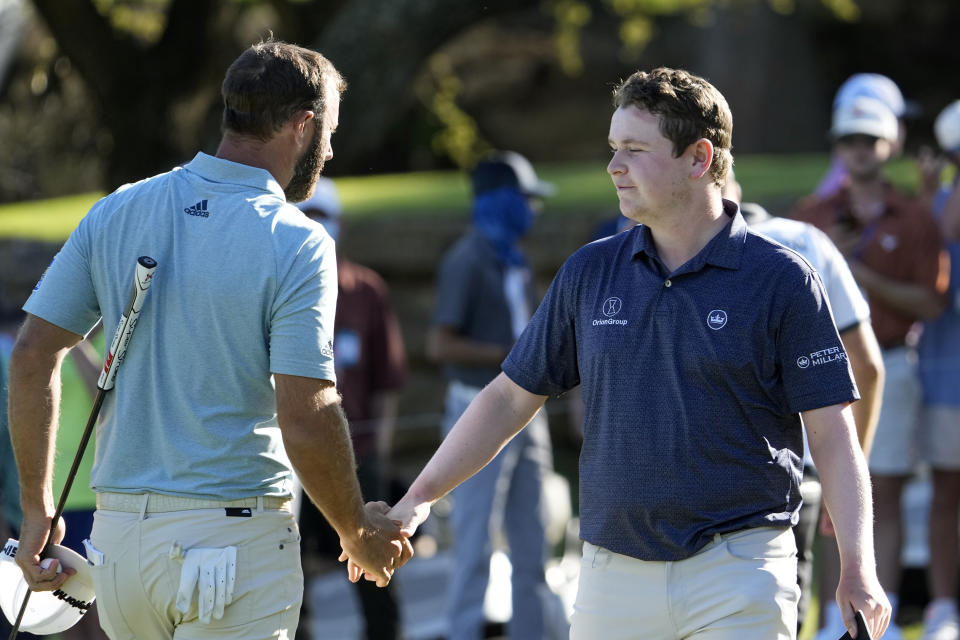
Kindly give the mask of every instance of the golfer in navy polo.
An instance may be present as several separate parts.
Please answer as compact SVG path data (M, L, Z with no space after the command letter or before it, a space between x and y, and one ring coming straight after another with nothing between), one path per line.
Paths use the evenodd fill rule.
M720 197L731 162L732 119L725 99L710 83L683 71L662 68L634 74L616 89L609 138L612 155L609 167L623 214L641 225L583 247L564 264L540 307L502 366L503 372L479 394L391 514L412 531L428 514L432 503L487 463L550 397L581 385L585 411L580 471L581 536L585 544L571 631L573 640L658 639L737 640L795 638L797 613L796 548L790 527L798 518L803 453L801 415L805 424L840 550L842 573L837 595L848 628L855 633L854 612L861 609L875 638L886 630L890 608L875 575L869 481L849 406L859 396L818 275L799 254L749 230L735 204Z

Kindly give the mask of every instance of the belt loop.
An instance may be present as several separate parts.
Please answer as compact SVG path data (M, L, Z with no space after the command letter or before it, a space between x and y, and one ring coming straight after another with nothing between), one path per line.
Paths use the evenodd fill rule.
M143 493L141 497L140 520L144 520L145 518L149 500L149 493Z
M257 496L256 501L257 514L262 514L264 509L264 496Z

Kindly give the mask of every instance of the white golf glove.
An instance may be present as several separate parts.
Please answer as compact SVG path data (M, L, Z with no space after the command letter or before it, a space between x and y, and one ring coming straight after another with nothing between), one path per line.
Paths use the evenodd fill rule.
M196 548L188 550L185 555L176 602L177 609L183 613L189 612L195 588L197 592L198 612L200 623L210 623L211 617L218 620L223 617L225 606L231 604L236 577L237 550L233 545L223 548Z

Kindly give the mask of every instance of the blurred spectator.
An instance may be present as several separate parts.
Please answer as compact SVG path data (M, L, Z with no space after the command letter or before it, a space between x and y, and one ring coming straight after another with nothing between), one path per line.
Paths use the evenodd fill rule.
M958 521L960 508L960 205L960 122L960 101L955 101L942 111L935 122L935 133L938 144L955 171L951 184L940 185L933 200L933 211L946 242L951 264L948 307L940 317L925 323L918 347L920 377L922 382L924 403L923 419L929 439L929 450L942 453L931 458L933 493L929 524L929 540L930 558L928 576L932 601L926 611L924 640L958 640L960 636L960 620L957 609Z
M615 216L601 222L594 227L592 231L590 241L594 241L605 238L633 227L638 224L618 212Z
M771 216L760 204L742 201L742 192L732 169L728 175L723 192L724 197L737 202L746 221L755 230L798 252L812 264L822 278L836 325L862 398L852 405L859 443L868 456L879 414L881 393L883 386L883 368L881 352L871 325L869 307L841 253L827 235L809 223ZM798 522L793 528L797 543L798 579L801 595L798 605L798 632L803 627L812 592L814 545L822 506L820 481L809 450L804 431L804 473L801 491L803 501ZM839 560L835 540L831 538L832 548L820 558L821 573L829 563L831 579L826 589L821 589L823 608L833 599L826 596L836 589L839 572ZM842 620L837 619L834 626L823 637L832 639L844 633ZM832 610L839 614L839 610L833 601ZM823 508L823 519L830 518Z
M918 461L918 421L921 395L913 357L906 341L916 321L934 319L942 312L948 277L948 260L936 222L920 203L896 190L885 178L882 171L897 144L899 127L896 115L883 103L867 96L840 103L834 111L831 132L835 153L849 176L845 185L828 197L813 196L800 202L793 216L824 229L845 256L858 283L868 297L874 331L882 350L886 381L875 439L869 458L875 506L875 540L878 574L892 605L896 620L902 539L901 494ZM884 636L890 640L900 640L900 629L893 622Z
M350 426L362 494L367 501L388 500L387 485L391 477L390 464L399 389L406 377L406 360L400 329L392 308L386 283L372 270L347 260L338 249L337 255L338 285L334 338L334 356L339 390L342 396L342 405ZM401 637L398 605L393 582L381 589L365 579L355 583L364 616L367 640L394 640ZM303 500L300 518L308 585L317 562L308 555L316 553L336 559L340 552L339 538L310 500ZM323 225L329 235L337 242L340 234L342 207L336 187L331 179L319 177L312 198L296 205L308 216ZM309 637L308 596L301 613L304 622L298 627L298 638Z
M552 194L553 186L539 181L527 158L510 151L494 154L479 163L470 174L473 191L473 226L444 256L439 270L434 319L428 335L428 357L443 364L448 382L444 431L446 435L476 395L500 372L500 364L528 322L536 306L530 269L518 243L534 224L536 199ZM452 525L455 562L450 592L449 629L451 640L475 640L484 636L484 597L488 583L491 553L491 528L502 523L506 534L512 568L512 618L508 625L508 637L535 640L547 637L549 607L544 599L552 596L545 582L544 568L547 552L545 538L546 506L542 497L543 476L553 466L548 424L542 410L484 469L452 491Z
M90 341L100 330L96 329L70 351L61 370L61 399L59 425L57 434L53 494L55 499L59 499L62 494L66 478L75 458L96 392L96 386L103 362L102 355L95 349ZM60 543L85 557L86 551L82 540L89 538L92 529L96 500L89 481L94 458L94 438L91 438L83 455L76 478L67 497L62 515L66 529L64 538ZM96 603L72 628L61 633L61 640L106 640L107 636L100 627Z
M839 88L833 101L833 111L837 110L843 105L848 105L858 98L865 97L880 101L890 109L897 118L897 129L896 136L892 143L891 156L895 157L902 152L906 138L906 118L915 114L918 110L917 105L905 100L897 84L887 76L874 73L858 73L849 77ZM826 198L833 195L848 183L847 171L844 164L835 152L831 160L831 166L816 190L816 195Z

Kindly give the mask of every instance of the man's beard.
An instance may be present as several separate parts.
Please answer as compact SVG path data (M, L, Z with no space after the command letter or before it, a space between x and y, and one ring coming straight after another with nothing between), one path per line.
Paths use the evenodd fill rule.
M317 180L321 173L324 166L323 152L321 148L322 135L319 127L316 127L310 145L296 164L294 175L284 190L288 202L294 203L304 201L311 195Z

